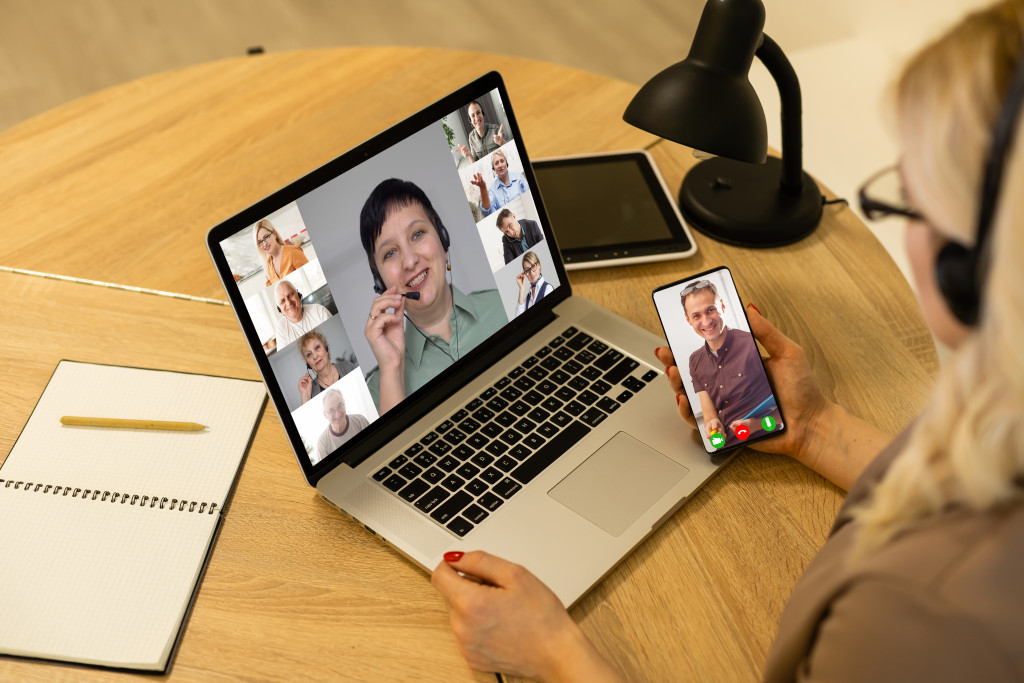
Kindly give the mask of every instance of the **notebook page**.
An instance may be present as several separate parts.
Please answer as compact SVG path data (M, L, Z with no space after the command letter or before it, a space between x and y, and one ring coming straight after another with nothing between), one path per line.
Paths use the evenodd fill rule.
M119 667L162 670L172 648L220 516L97 501L0 486L0 615L0 652L12 654Z
M77 487L107 491L224 504L244 453L266 394L262 382L152 370L62 361L58 366L0 472L0 479ZM78 416L198 422L209 427L202 432L191 432L63 426L59 421L62 416Z

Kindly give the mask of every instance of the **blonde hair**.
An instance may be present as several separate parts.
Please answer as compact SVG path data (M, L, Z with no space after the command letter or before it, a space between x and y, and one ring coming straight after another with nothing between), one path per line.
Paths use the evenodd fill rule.
M533 265L541 266L540 258L532 251L527 251L524 255L522 259L522 265L524 270L529 267ZM529 262L530 266L527 265Z
M1024 184L1024 135L1018 133L1014 150L1009 150L1000 199L987 246L979 324L939 375L930 403L916 424L905 447L869 501L855 512L862 525L853 557L862 557L907 529L953 505L986 511L1024 499L1024 355L1018 349L1024 330L1024 278L1018 263L1024 252L1024 193L1012 190ZM1024 0L1008 0L973 14L910 61L897 85L897 116L904 147L903 170L934 228L946 237L966 245L974 244L983 172L992 133L1013 74L1024 53Z
M260 249L259 240L259 233L261 229L269 230L278 244L285 245L284 241L272 223L267 219L262 219L253 226L253 235L254 241L257 251L263 261L263 265L264 271L268 279L271 279L272 272L270 265L272 257L264 256Z

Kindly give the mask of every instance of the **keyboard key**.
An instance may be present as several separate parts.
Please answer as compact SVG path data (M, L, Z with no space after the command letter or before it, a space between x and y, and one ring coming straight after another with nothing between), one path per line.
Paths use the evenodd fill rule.
M455 474L451 474L442 481L442 486L451 491L457 491L462 488L465 483L465 480Z
M486 483L479 479L475 479L466 484L465 489L474 496L478 496L486 491L488 487Z
M437 467L431 467L423 473L422 478L430 483L435 484L441 482L445 477L445 473Z
M399 470L399 474L400 474L407 479L412 479L419 475L423 471L423 469L412 463L407 463L404 467Z
M537 424L528 419L524 418L515 424L514 428L522 434L527 434L535 428L536 425Z
M471 462L475 465L481 468L489 466L494 460L494 458L485 453L478 453L472 458Z
M452 445L446 441L441 440L429 445L429 451L439 457L444 455L452 450ZM422 456L417 456L417 458L422 457Z
M514 401L522 395L522 391L517 388L513 386L507 386L500 394L501 397L509 402Z
M473 418L481 423L486 423L490 421L494 416L495 412L486 407L482 407L473 413Z
M639 380L634 377L630 376L622 380L621 385L630 391L637 392L645 386L645 383Z
M578 395L576 400L588 406L592 405L598 399L598 395L588 390L583 392Z
M520 377L515 381L514 386L524 391L528 391L534 386L536 382L532 379L525 375Z
M468 505L473 502L473 498L468 493L460 491L452 495L442 504L433 511L430 516L443 524L447 522L464 509Z
M459 429L465 433L469 434L475 431L480 427L480 423L475 420L471 418L468 418L459 423Z
M607 414L595 407L592 407L582 415L580 419L591 427L597 427L607 416Z
M521 443L515 446L510 450L508 455L520 461L521 461L531 454L532 450ZM524 439L524 443L528 443L532 439L538 439L537 435L531 434Z
M481 432L490 438L494 438L498 436L503 430L501 425L494 422L490 422L482 426Z
M561 409L564 404L563 402L553 397L548 397L540 406L551 413L555 412Z
M497 413L503 410L508 406L508 402L503 399L499 397L495 397L488 401L486 406L491 410Z
M459 537L463 537L467 534L474 528L473 524L464 519L464 518L460 516L455 518L456 519L451 522L446 527Z
M616 349L609 349L600 356L597 360L593 362L593 365L603 371L608 371L625 357L624 354ZM602 353L597 351L595 349L595 353Z
M396 474L394 474L382 483L383 485L391 491L396 492L406 485L407 480Z
M582 370L584 366L576 360L570 360L564 364L561 369L567 373L571 374L575 374Z
M651 382L659 375L658 371L651 369L644 374L641 379L645 382Z
M432 431L424 436L420 439L420 443L425 446L430 444L434 441L439 438L439 435L435 432Z
M533 433L526 436L523 442L528 447L533 450L538 450L546 441L547 439L536 433ZM557 431L553 431L552 434L557 433ZM516 456L521 460L524 458ZM516 448L523 448L520 446Z
M489 387L489 388L480 394L479 398L484 401L486 401L491 398L497 394L497 390L493 387Z
M554 396L561 401L566 402L574 399L576 395L576 391L567 386L562 386L555 392Z
M573 416L578 416L584 412L586 408L583 404L575 400L568 402L564 408L565 412L566 412Z
M480 471L481 469L470 463L464 463L456 472L456 474L465 479L469 480L476 476Z
M399 496L409 502L412 502L416 500L423 494L430 489L430 485L422 480L416 479L412 481L399 492Z
M561 370L556 370L550 375L548 379L554 383L558 385L563 385L571 379L571 375Z
M461 461L467 461L477 450L465 444L463 444L455 449L450 455Z
M560 336L553 339L549 344L550 347L556 348L562 345L566 340Z
M531 368L539 362L538 357L532 356L524 361L523 360L522 366L527 369Z
M545 395L549 395L559 388L553 383L548 380L544 380L537 385L537 390Z
M424 447L420 443L416 443L405 450L405 455L411 457L422 451Z
M451 420L455 423L458 423L465 419L470 414L466 409L461 409L455 413L451 416Z
M575 335L579 331L573 326L571 326L563 332L561 336L567 339Z
M600 370L596 368L591 366L592 367L587 367L579 374L583 377L588 380L593 381L601 378L602 374Z
M530 409L530 405L521 400L519 400L510 405L509 410L519 417L521 417L526 414Z
M603 380L598 380L590 385L590 390L598 394L602 395L608 392L613 386Z
M507 499L519 491L522 487L519 483L507 477L506 477L495 485L492 490L501 497Z
M543 447L512 471L511 476L522 484L526 484L531 481L559 457L591 431L587 425L579 422L573 422L565 429L560 432ZM480 502L483 504L483 497Z
M499 440L494 440L484 449L489 453L496 457L502 455L508 450L509 446L505 443Z
M391 461L387 466L393 469L396 469L402 466L408 461L407 457L403 455L399 455Z
M478 499L477 503L485 509L492 512L499 508L503 504L504 500L492 493L488 492Z
M614 367L605 374L604 379L613 385L618 383L626 377L635 369L639 367L639 363L634 359L626 357Z
M542 422L548 418L549 414L548 412L541 408L536 408L528 414L529 419L533 420L535 422Z
M570 348L566 347L558 348L552 356L562 361L575 362L569 360L575 355L575 351Z
M428 467L432 465L437 461L437 457L429 453L420 453L414 460L414 462L424 468Z
M562 361L553 355L546 358L542 361L540 365L544 368L549 371L556 371L562 363Z
M591 336L585 333L579 333L569 340L566 345L571 348L577 351L585 348L593 339Z
M495 466L502 471L507 473L517 466L519 462L507 455L501 457L496 461Z
M460 430L453 428L444 435L443 440L454 446L459 444L466 438L466 434Z
M451 472L459 465L459 461L455 458L450 455L447 455L440 460L436 465L446 472Z
M511 446L519 442L522 438L522 434L514 429L510 428L501 434L499 438L506 444Z
M543 359L550 354L552 350L549 346L545 346L538 350L535 355L539 358Z
M535 390L526 393L523 398L523 401L531 405L535 406L540 404L544 399L544 395Z
M609 348L607 344L599 340L596 340L586 347L594 353L598 355L602 354Z
M476 410L478 408L484 403L480 398L475 398L469 402L465 407L466 410L471 412Z
M489 467L481 473L480 478L490 484L493 484L498 481L503 477L503 473L494 467Z
M475 433L468 438L466 445L474 452L483 448L484 448L490 439L482 433Z
M522 366L518 366L508 373L509 378L515 379L519 377L524 374L526 370Z
M564 427L571 421L571 417L564 412L560 411L551 416L551 421L555 424L560 427Z
M497 416L495 419L495 422L506 428L509 427L517 421L517 416L509 411L505 411Z
M435 428L437 432L443 434L449 430L454 426L454 423L449 420L445 420Z
M502 377L494 384L494 388L500 390L508 386L512 381L507 377Z
M582 391L588 388L590 384L590 382L581 376L576 376L571 379L568 384L569 387L576 391Z
M618 402L608 397L603 397L598 401L597 406L604 411L610 414L617 410L620 407Z
M379 482L384 481L391 473L391 469L384 467L373 475L373 479Z
M578 351L575 357L579 362L585 365L588 365L598 358L592 353L586 350ZM597 372L601 372L598 369Z
M616 397L616 400L621 403L625 403L625 402L634 395L629 391L623 391L620 395Z
M438 486L433 488L427 493L421 496L414 504L417 508L425 512L430 512L453 494Z
M552 438L560 431L558 427L549 422L545 422L538 427L537 432L541 435L546 438Z
M539 381L545 379L549 373L549 371L540 366L536 366L530 370L527 374L527 376L535 380Z
M472 504L463 511L461 514L474 524L480 524L489 514L482 508L475 504Z

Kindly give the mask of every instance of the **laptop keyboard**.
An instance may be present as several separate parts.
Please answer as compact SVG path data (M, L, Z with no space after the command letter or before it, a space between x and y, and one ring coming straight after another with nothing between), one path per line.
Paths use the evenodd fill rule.
M465 536L564 453L657 376L657 371L649 370L639 378L633 375L641 366L638 360L571 326L521 364L439 424L372 476L374 480L457 536Z

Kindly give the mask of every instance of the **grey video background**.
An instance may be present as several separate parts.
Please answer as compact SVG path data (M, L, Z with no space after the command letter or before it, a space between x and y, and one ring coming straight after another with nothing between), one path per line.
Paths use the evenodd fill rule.
M297 204L309 234L316 246L321 265L356 356L364 374L376 366L377 362L363 333L371 302L375 297L369 265L359 237L359 216L364 202L379 182L393 177L414 182L424 191L443 222L450 236L451 283L464 293L495 288L495 280L479 238L475 223L440 122L437 122L297 200Z

